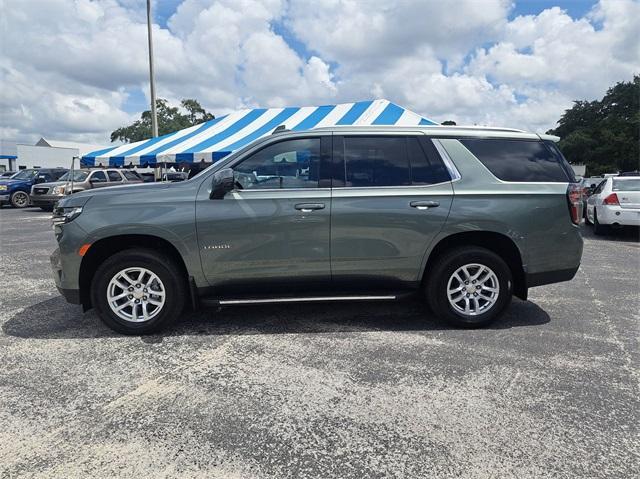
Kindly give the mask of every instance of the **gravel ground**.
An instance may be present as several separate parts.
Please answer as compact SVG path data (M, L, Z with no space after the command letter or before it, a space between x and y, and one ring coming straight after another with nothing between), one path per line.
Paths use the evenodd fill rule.
M68 304L55 291L47 258L55 246L48 215L35 209L19 210L4 208L0 212L0 261L3 281L0 312L0 477L185 477L222 478L531 477L638 477L640 464L638 338L640 311L640 246L637 229L598 239L586 230L583 264L573 282L532 289L530 302L514 301L505 318L492 328L472 331L451 329L425 314L417 303L256 306L186 315L169 333L144 338L117 336L101 324L93 312Z

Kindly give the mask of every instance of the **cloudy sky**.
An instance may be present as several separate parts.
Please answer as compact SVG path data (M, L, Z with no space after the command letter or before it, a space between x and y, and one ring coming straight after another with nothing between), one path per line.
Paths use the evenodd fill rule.
M640 0L563 1L455 0L451 1L395 0L155 0L154 42L158 96L177 102L180 98L196 98L217 116L242 107L316 105L384 97L438 122L453 118L460 123L509 126L541 131L551 128L574 99L597 99L616 81L630 80L640 69ZM110 131L134 120L148 105L148 78L145 0L0 0L0 107L0 139L30 141L42 137L108 144Z

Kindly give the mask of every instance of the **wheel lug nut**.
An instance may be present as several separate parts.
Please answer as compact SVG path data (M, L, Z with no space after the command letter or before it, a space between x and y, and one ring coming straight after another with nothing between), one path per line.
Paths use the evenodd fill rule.
M134 287L139 288L142 286L140 284L135 284L137 285Z
M128 299L133 299L133 295L128 295Z
M148 291L147 288L144 288L143 291L145 293L149 292Z
M476 282L476 280L473 280L472 283L475 284Z
M128 290L128 291L132 292L134 290L133 287L129 287Z
M147 300L147 296L143 296L143 298L142 299L146 301Z
M467 285L470 283L467 281L466 280L464 284Z
M476 289L480 289L481 287L482 286L478 285L477 284Z
M478 296L478 293L474 293L474 296Z
M470 294L468 293L467 292L466 297L470 297Z
M139 298L138 300L137 298L135 301L136 304L139 304L140 302Z

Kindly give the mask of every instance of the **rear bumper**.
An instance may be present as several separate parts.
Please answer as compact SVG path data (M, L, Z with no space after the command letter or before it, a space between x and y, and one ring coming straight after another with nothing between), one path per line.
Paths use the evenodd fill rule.
M625 208L611 205L613 206L604 206L598 207L597 214L599 223L605 225L639 226L640 226L640 209Z
M527 287L532 287L555 283L569 281L573 279L579 267L580 266L574 268L534 273L527 273L525 276Z

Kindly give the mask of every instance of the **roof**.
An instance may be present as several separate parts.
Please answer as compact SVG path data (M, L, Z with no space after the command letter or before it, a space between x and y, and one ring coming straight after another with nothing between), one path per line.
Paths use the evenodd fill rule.
M103 148L101 145L90 144L86 143L67 141L52 140L47 138L41 137L39 141L34 145L37 146L50 147L57 148L74 149L78 150L80 156L82 156L98 149Z
M113 166L155 164L159 162L175 162L216 161L259 138L269 135L280 125L292 131L303 131L337 125L397 125L404 126L435 125L433 121L383 99L331 105L301 107L244 109L167 135L121 146L100 149L84 155L82 159L83 166L106 165Z

